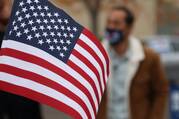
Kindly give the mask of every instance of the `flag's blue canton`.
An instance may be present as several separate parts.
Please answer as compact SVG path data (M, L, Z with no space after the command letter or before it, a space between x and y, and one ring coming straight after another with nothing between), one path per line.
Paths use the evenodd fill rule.
M6 38L12 40L18 41L35 47L45 51L61 60L65 62L67 62L68 59L76 43L83 28L77 23L69 16L63 11L57 8L47 1L41 0L23 0L19 2L19 0L16 0L16 2L14 6L15 11L13 11L13 12L10 24L8 30L8 34L6 34Z

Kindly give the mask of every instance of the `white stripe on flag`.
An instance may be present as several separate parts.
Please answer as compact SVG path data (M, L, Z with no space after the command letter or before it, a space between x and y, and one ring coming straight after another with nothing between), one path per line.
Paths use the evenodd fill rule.
M89 63L90 61L92 65L93 63L93 65L99 72L102 86L102 90L104 91L105 87L103 81L104 80L103 77L102 70L100 66L97 61L96 61L92 55L79 45L77 44L76 44L74 49L76 50L87 59L88 59Z
M85 65L87 64L85 64L78 58L72 54L71 55L69 59L83 70L91 77L92 80L93 78L93 82L94 81L97 88L97 90L101 101L101 99L102 95L100 91L100 86L98 82L98 80L96 76L92 70L87 66Z
M52 72L51 71L44 68L35 64L31 63L21 60L7 56L0 56L0 64L4 64L18 68L24 70L29 71L34 73L45 77L61 85L72 92L80 98L81 98L88 108L93 118L95 117L92 106L91 105L86 95L80 90L68 81L66 80L62 77Z
M87 119L87 115L86 114L80 105L63 94L53 89L43 85L27 79L19 77L5 73L0 72L0 80L7 83L22 87L32 90L39 93L43 94L52 98L65 104L69 106L73 109L77 111L84 119Z
M92 48L93 50L100 58L102 62L106 73L104 74L107 74L107 63L104 56L103 55L99 49L87 36L83 34L80 35L80 40L81 40L86 43L90 48L91 46L91 50ZM107 83L107 78L106 81Z
M27 45L23 43L18 42L11 40L5 40L4 42L3 40L3 45L2 45L3 47L1 48L9 48L13 49L29 54L36 56L47 61L48 62L49 62L54 65L63 70L74 78L84 86L90 93L90 94L92 97L95 104L96 110L98 110L98 105L97 100L95 95L94 90L90 84L85 80L85 77L83 77L78 73L66 64L61 61L60 60L45 52L44 51L34 47Z

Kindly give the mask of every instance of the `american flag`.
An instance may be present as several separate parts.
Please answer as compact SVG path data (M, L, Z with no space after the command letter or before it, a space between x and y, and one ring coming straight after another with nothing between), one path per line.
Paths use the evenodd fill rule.
M12 93L26 97L51 106L70 115L71 116L76 119L95 119L103 93L105 89L107 80L109 73L109 59L106 52L98 40L93 34L73 20L73 19L62 10L56 7L47 0L15 0L11 17L8 27L5 39L3 42L2 48L0 52L0 89Z

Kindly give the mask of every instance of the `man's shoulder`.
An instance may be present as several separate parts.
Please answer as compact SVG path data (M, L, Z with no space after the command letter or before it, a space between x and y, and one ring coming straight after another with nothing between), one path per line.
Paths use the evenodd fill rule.
M160 55L152 49L146 46L143 46L145 55L145 58L146 60L151 62L160 61Z

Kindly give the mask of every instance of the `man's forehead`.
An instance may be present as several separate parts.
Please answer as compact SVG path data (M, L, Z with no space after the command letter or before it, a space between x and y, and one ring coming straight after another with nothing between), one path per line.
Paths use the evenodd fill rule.
M126 13L124 11L120 10L112 10L109 14L108 19L115 20L121 20L126 18Z

